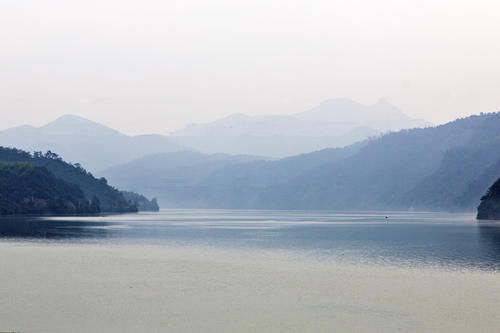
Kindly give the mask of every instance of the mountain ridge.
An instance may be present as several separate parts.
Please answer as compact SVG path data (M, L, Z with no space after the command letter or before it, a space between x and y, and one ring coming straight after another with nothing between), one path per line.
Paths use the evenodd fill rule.
M262 155L276 157L285 157L327 148L343 147L386 132L405 128L424 127L432 125L428 122L408 117L398 108L386 101L382 100L372 105L364 105L345 98L343 99L329 99L308 110L290 115L247 115L238 113L232 114L212 122L187 124L183 129L169 134L180 142L192 147L201 152L208 153L222 152L236 154Z
M197 151L209 154L222 153L280 158L329 148L344 147L359 141L380 135L384 131L396 129L401 127L428 126L427 122L409 118L396 107L386 101L380 101L373 105L368 106L346 99L330 99L309 110L293 115L271 115L253 116L237 113L207 124L192 124L185 127L190 133L179 131L171 133L167 136L159 134L146 134L130 136L106 126L79 116L69 114L63 115L45 125L37 127L27 125L11 128L0 132L0 145L30 151L51 151L56 152L72 163L80 163L90 170L96 172L152 154L188 150ZM326 119L333 114L347 119L348 123ZM385 119L381 122L375 118L383 113L392 114L391 119ZM399 124L402 118L405 125ZM330 114L328 117L320 113ZM365 117L366 121L358 120Z
M404 210L473 211L479 202L479 198L490 184L489 180L500 172L500 113L490 113L459 119L440 126L405 130L389 133L346 148L331 149L270 161L252 161L222 167L189 184L180 182L175 189L171 188L167 191L154 193L163 206L181 208L307 209L361 210ZM141 179L124 177L123 187L129 182L141 183ZM170 177L167 170L162 177Z
M22 149L28 151L51 151L56 152L70 162L78 162L94 172L121 163L143 156L158 152L164 152L183 150L187 148L168 137L154 134L148 135L129 136L109 127L75 115L64 115L49 123L40 127L28 126L21 126L5 130L0 132L0 146Z

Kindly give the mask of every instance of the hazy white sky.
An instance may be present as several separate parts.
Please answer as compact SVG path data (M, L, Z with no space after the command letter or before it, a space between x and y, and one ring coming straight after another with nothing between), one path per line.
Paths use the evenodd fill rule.
M500 110L500 1L496 0L294 0L0 0L0 101L1 129L27 123L37 125L43 124L63 114L72 113L98 121L131 134L149 132L165 133L180 128L186 123L208 121L236 112L252 114L285 114L303 111L328 98L345 97L370 105L383 96L409 115L439 123L470 114Z

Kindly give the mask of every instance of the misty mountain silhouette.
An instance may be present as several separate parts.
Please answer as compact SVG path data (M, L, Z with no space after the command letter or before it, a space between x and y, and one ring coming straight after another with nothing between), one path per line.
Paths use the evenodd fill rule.
M372 209L472 211L477 207L480 198L495 179L500 176L500 112L461 119L439 126L420 129L403 130L342 149L329 149L278 160L240 162L218 168L202 174L198 171L202 166L193 167L185 166L182 173L186 178L171 172L167 164L155 166L157 178L148 179L139 175L140 164L121 165L102 174L124 188L130 188L158 198L163 207L236 208L303 209ZM144 165L155 164L147 157L142 160ZM131 175L117 179L114 175ZM170 180L156 182L155 179Z
M413 119L407 116L396 107L384 100L380 101L374 105L366 106L348 99L330 99L310 110L292 115L272 115L252 116L241 114L234 114L213 122L204 124L192 124L179 131L172 133L177 140L202 152L209 153L221 152L225 153L244 154L279 157L290 156L333 147L342 147L388 131L393 131L407 128L424 127L432 125L424 120Z
M147 135L128 136L108 127L75 115L65 115L41 127L22 126L6 130L0 132L0 145L22 149L28 151L53 151L64 157L68 162L79 163L91 171L95 172L145 156L159 153L192 150L208 153L226 153L244 155L279 157L291 156L332 147L343 147L390 130L429 126L428 122L412 119L403 114L400 110L386 101L381 101L369 107L346 99L334 99L325 101L311 110L293 115L250 116L242 114L235 114L209 124L187 126L184 130L166 136L153 134Z
M157 135L148 135L128 136L108 127L74 115L65 115L42 127L23 126L10 129L0 132L0 145L22 149L28 151L45 151L50 150L57 153L70 162L78 162L91 171L100 170L116 164L123 163L139 157L155 153L182 150L186 149L165 136Z
M240 155L218 154L209 155L196 152L183 151L185 152L160 153L141 158L125 164L109 168L99 173L99 176L109 175L113 185L120 187L120 184L125 184L127 190L133 190L136 188L146 189L150 192L156 192L163 193L168 192L172 188L179 201L184 201L180 198L182 195L182 188L197 187L201 181L219 169L233 165L237 165L248 162L255 161L255 157Z

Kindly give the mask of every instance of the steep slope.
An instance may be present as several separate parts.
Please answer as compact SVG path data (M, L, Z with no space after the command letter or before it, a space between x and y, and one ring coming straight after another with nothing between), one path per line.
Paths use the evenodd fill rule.
M476 178L467 184L466 189L459 195L454 199L456 207L462 207L465 209L472 210L476 208L480 203L480 199L484 193L486 193L491 184L496 180L500 178L500 159L495 163L494 163L486 169Z
M477 219L482 220L500 220L500 179L498 179L488 190L486 194L481 198L481 202L478 208Z
M340 209L396 209L455 210L470 209L470 203L464 204L454 199L462 194L470 183L500 158L500 117L500 113L496 113L462 119L437 127L402 131L386 135L367 144L356 156L322 168L316 172L303 175L290 185L300 189L290 198L290 202L296 207Z
M389 134L369 143L356 155L350 158L303 175L289 184L295 191L267 189L266 203L273 207L319 208L324 209L409 209L414 208L426 210L463 210L469 207L450 204L450 197L460 195L466 187L467 183L478 176L500 158L499 150L492 148L500 144L500 114L488 114L458 120L438 127L421 129L407 130ZM284 191L293 193L285 203L274 203L269 201ZM455 149L467 151L469 155L453 154ZM463 160L449 158L463 156ZM451 172L451 167L455 168L457 172Z
M116 164L123 163L144 156L155 153L181 150L185 148L165 136L157 135L128 136L107 127L80 117L69 115L65 115L42 127L25 126L14 128L0 132L0 146L14 147L28 151L56 151L68 161L81 163L91 170L96 171Z
M71 185L57 178L49 172L46 168L36 167L27 163L12 163L0 162L0 215L15 214L79 214L92 212L88 201L84 196L82 191L76 185Z
M49 152L43 156L41 153L32 154L16 149L0 147L0 161L9 162L26 162L38 167L44 167L58 178L68 183L76 185L82 190L87 200L98 199L100 203L100 210L103 212L134 212L138 209L135 204L126 200L120 192L114 188L108 185L105 178L97 179L78 164L72 165L65 162L56 154Z
M410 203L413 208L418 209L439 210L444 209L452 211L455 210L474 210L479 203L480 197L486 190L491 182L483 184L492 177L487 175L489 168L496 177L497 172L495 172L498 159L500 155L500 146L497 141L493 140L492 144L476 148L464 147L456 148L446 152L438 169L431 175L427 177L411 191L407 195L402 198L402 203L406 202Z

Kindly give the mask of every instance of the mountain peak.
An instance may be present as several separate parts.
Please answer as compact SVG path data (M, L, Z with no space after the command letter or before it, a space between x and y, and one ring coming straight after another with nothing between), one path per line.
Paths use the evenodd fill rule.
M296 114L299 118L321 121L344 121L338 118L342 118L346 116L350 118L354 115L359 118L359 114L365 112L366 106L354 101L347 98L335 98L333 99L328 99L322 102L313 108L309 110Z
M39 127L24 126L5 131L0 131L0 145L18 148L29 151L45 151L50 150L58 154L68 161L73 162L78 162L94 172L114 165L130 161L136 158L155 153L183 150L183 146L164 136L156 135L134 136L128 136L108 127L76 115L68 114L62 116L43 126Z
M45 131L50 131L54 134L65 134L74 131L81 133L87 133L90 135L102 135L106 134L123 135L118 131L98 123L79 116L70 114L66 114L45 125L40 128Z
M79 116L77 115L70 114L66 114L57 118L51 122L44 126L47 126L53 124L86 124L93 124L100 125L100 124Z
M333 98L322 101L317 107L319 108L322 107L338 108L353 107L359 107L363 106L359 103L348 98Z

